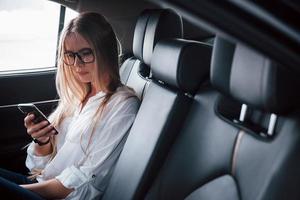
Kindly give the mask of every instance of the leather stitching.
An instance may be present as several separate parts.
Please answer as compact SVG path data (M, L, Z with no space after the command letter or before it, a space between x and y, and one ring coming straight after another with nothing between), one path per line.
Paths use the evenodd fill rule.
M242 138L244 136L245 132L242 130L240 130L237 137L234 148L232 160L232 165L231 174L234 176L236 168L237 156L239 149Z

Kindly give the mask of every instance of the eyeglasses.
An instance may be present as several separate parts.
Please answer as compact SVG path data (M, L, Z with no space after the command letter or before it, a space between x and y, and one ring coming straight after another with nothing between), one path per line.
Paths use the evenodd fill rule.
M93 49L87 48L83 48L77 52L67 51L65 52L63 57L63 61L66 65L70 66L74 65L76 56L81 62L85 64L88 63L93 63L95 60L94 54L92 50Z

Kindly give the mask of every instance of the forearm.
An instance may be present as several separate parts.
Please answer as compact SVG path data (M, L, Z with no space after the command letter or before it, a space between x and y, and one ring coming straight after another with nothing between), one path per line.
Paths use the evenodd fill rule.
M22 187L32 191L38 194L44 198L49 199L64 199L67 195L73 191L73 189L69 189L63 186L61 182L56 179L51 179L49 180L44 182L22 185L20 186Z
M36 144L34 144L34 151L35 155L40 156L44 156L50 154L52 151L52 146L50 140L57 132L55 128L46 120L36 123L34 121L35 116L32 114L30 114L25 117L24 122L26 129L27 127L27 132L33 139Z

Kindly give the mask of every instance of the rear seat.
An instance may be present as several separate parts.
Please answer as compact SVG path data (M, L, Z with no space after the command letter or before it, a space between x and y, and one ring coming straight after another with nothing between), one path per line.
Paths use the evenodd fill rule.
M198 91L184 125L169 153L163 166L147 195L146 200L180 200L184 199L191 200L265 200L300 199L299 185L300 181L300 163L299 159L300 151L300 118L299 111L290 113L290 108L296 106L300 99L299 92L292 88L299 88L299 78L280 67L279 65L249 48L239 44L231 44L217 37L213 51L211 77L211 81L216 90L210 87ZM234 120L226 118L227 112L221 116L218 109L219 98L224 95L239 102L236 106L244 104L243 108L248 108L246 115L243 111L239 117L236 113L229 113ZM219 52L220 48L224 50L223 54Z
M211 46L201 43L177 39L160 41L156 46L151 61L151 67L153 75L147 91L123 149L103 198L109 200L115 199L122 200L128 200L143 199L170 147L174 139L181 128L192 101L192 97L201 84L208 80L211 51ZM203 56L199 59L199 53Z
M155 45L158 41L163 39L170 38L182 38L183 34L182 20L180 16L173 11L169 9L151 9L143 11L137 21L134 33L133 44L133 52L134 56L126 60L122 65L120 69L120 74L121 80L123 84L133 88L136 92L137 96L142 99L144 95L145 86L151 75L150 72L150 65L152 53Z

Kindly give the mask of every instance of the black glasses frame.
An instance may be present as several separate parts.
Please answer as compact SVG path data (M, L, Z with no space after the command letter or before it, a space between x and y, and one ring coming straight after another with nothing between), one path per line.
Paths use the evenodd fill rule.
M95 57L92 49L88 48L83 48L85 49L82 49L77 52L68 51L64 53L63 61L66 65L71 66L73 66L75 62L76 58L77 57L80 61L80 62L84 64L93 63L95 61ZM86 62L82 57L83 57L82 53L87 50L91 51L90 52L91 55L92 53L93 59L90 61ZM74 62L70 63L65 59L65 55L67 55L68 54L72 54L73 60L73 61Z

